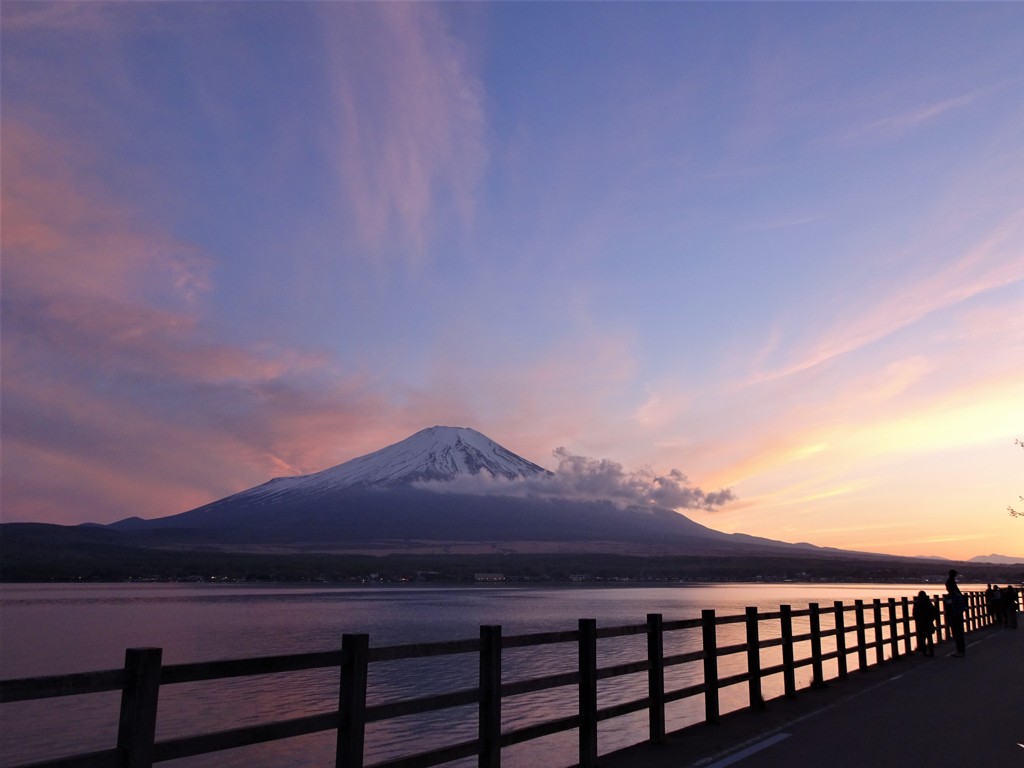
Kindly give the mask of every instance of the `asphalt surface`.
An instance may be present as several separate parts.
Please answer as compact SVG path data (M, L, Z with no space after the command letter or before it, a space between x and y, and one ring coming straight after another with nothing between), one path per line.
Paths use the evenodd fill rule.
M966 657L951 657L954 647L950 640L937 645L935 657L905 656L853 674L846 680L831 680L825 689L801 691L795 699L769 700L765 710L736 712L722 718L718 725L699 724L670 735L667 744L643 744L601 757L601 768L727 768L798 768L823 766L827 768L918 768L1024 768L1024 619L1018 629L989 628L968 635Z

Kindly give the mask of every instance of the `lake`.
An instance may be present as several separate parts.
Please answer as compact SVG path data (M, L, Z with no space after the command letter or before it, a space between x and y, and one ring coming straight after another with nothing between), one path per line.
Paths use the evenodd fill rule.
M699 617L701 609L714 608L721 615L742 613L747 605L774 611L783 603L798 609L813 601L829 607L833 601L911 596L922 588L937 594L941 586L820 584L624 586L368 586L354 587L220 584L0 585L0 678L15 678L120 668L126 647L161 647L165 664L338 649L343 633L369 633L371 647L478 637L480 625L501 624L503 635L576 629L578 618L596 619L599 627L644 623L647 613L660 613L668 620ZM165 687L161 691L157 738L162 739L326 711L337 706L337 670L312 671ZM112 747L116 739L119 692L0 705L0 765L11 765ZM476 736L474 706L368 725L366 740L367 764ZM371 665L369 703L475 686L478 660L470 654ZM182 767L301 768L324 765L333 761L333 733L324 733L177 761ZM504 681L575 669L576 647L571 645L505 651L502 664ZM517 727L575 711L574 688L523 695L503 703L503 729ZM503 764L512 768L569 765L576 762L575 731L512 747L503 754ZM646 738L646 712L601 723L599 748L602 753ZM600 642L599 666L646 658L643 635ZM601 707L646 695L645 674L611 680L598 691ZM668 726L671 731L702 719L703 699L694 697L669 706ZM701 681L700 663L670 668L665 685L669 690ZM698 630L667 634L666 654L700 647ZM745 706L743 685L722 691L723 712ZM720 627L720 643L743 642L741 624ZM781 693L781 679L765 680L766 698ZM742 667L742 653L729 660Z

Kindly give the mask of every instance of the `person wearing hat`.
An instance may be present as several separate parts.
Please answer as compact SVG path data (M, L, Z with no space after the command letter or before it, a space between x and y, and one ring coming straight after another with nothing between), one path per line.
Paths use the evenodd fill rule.
M945 583L947 593L945 600L947 624L952 633L956 647L956 652L951 655L957 657L965 657L964 614L966 606L966 601L956 581L958 573L955 569L950 569L948 578Z

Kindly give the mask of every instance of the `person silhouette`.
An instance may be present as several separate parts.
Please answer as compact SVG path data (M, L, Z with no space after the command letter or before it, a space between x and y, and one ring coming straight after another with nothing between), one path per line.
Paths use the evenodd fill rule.
M924 656L934 656L934 632L935 622L938 617L938 612L924 590L920 590L913 600L913 616L915 623L918 650L922 651Z
M956 648L956 652L951 655L957 657L964 657L966 650L964 634L964 614L966 607L966 601L956 581L958 573L955 569L950 569L948 578L945 583L947 594L945 600L947 624L952 633Z
M993 586L992 597L996 621L999 626L1004 626L1006 623L1004 595L998 584Z
M1017 592L1013 585L1008 584L1005 588L1001 590L1001 596L1005 625L1007 628L1017 629L1018 625L1018 619L1017 615L1018 611Z

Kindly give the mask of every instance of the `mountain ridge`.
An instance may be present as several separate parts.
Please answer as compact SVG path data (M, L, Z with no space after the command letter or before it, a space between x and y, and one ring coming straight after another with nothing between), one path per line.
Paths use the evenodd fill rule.
M996 554L991 554L987 555L979 555L971 558L968 562L972 563L995 564L1002 564L1011 565L1024 564L1024 557L1019 557Z

